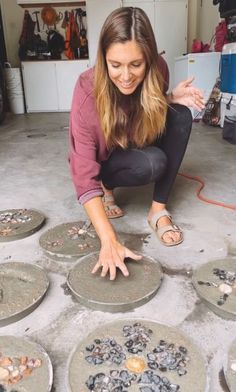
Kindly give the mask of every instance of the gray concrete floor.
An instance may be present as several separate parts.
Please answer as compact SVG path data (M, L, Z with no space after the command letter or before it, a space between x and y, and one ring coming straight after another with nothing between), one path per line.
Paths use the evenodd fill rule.
M71 266L67 263L52 261L45 257L38 243L38 239L43 232L58 224L87 218L82 208L77 202L67 163L68 127L68 113L45 114L9 115L0 128L0 209L21 208L33 208L42 211L47 217L46 225L38 232L31 236L21 240L0 244L0 262L9 261L23 261L43 266L47 270L51 283L49 291L40 306L25 318L0 329L0 335L27 336L42 345L50 356L54 370L54 392L67 392L65 383L68 359L70 353L81 339L103 323L125 318L145 318L176 327L190 337L199 348L208 365L210 382L210 392L227 391L221 371L228 348L236 334L236 322L222 319L209 310L199 299L192 286L190 276L186 273L211 260L230 256L236 258L236 211L201 202L196 196L197 183L178 176L169 205L176 223L184 229L185 241L177 247L167 248L160 244L152 233L141 252L158 259L165 269L164 281L156 296L149 302L131 312L115 314L105 313L84 308L74 300L65 288L66 276ZM207 197L230 204L236 204L236 181L235 168L236 146L230 144L222 139L220 128L205 127L200 123L195 123L190 141L181 171L193 175L201 176L206 184L203 194ZM137 234L150 233L146 218L152 194L151 186L135 189L117 189L117 201L127 213L124 217L113 222L117 230L129 234Z

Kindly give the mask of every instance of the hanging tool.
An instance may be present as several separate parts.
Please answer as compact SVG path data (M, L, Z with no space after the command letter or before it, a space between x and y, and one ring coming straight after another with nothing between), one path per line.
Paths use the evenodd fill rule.
M69 22L69 13L70 12L66 11L64 13L64 19L63 19L61 27L65 29L66 29Z
M31 13L34 14L35 14L36 18L36 23L38 32L40 32L40 26L39 22L38 15L40 12L41 11L35 11Z

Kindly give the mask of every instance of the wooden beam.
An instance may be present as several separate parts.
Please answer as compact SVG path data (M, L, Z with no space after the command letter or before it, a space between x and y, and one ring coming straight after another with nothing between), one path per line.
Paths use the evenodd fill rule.
M35 3L19 4L17 4L23 8L42 8L47 6L58 7L68 7L72 8L77 7L86 6L86 2L84 1L72 2L68 2L64 1L66 2L52 3Z

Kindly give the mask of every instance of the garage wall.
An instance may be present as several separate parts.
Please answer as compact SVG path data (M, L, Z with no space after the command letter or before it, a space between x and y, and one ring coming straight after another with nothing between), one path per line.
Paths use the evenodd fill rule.
M198 26L197 25L199 8L198 5L199 1L197 0L189 0L188 5L188 30L187 45L188 51L190 51L193 39L195 39L196 38L198 34L197 29Z
M198 17L197 22L197 37L205 43L209 43L215 31L215 27L217 26L220 20L220 15L218 11L218 6L214 6L212 0L198 0L197 3L197 13Z
M2 13L3 24L7 55L8 60L11 64L14 67L19 65L18 52L18 41L21 33L23 20L24 10L16 4L16 0L0 0L0 2Z
M194 38L199 38L205 43L209 42L219 21L218 7L213 5L212 0L189 0L189 11L188 34L188 51L190 49ZM0 0L6 44L7 56L9 61L13 67L19 66L18 51L18 42L22 28L24 9L17 5L16 0Z

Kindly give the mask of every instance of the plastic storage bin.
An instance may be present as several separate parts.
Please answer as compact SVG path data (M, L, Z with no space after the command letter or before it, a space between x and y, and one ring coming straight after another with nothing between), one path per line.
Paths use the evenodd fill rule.
M222 93L223 92L232 94L236 94L236 43L228 43L230 44L225 44L223 47L221 58L221 69L220 73L221 83L220 88Z

